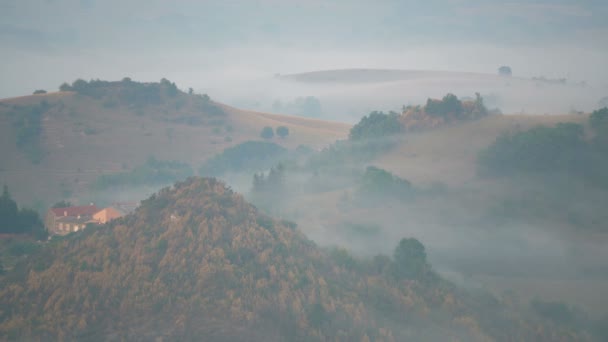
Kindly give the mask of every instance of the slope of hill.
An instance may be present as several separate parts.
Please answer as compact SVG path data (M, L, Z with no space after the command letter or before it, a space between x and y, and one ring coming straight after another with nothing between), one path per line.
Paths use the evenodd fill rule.
M538 125L553 126L561 122L577 123L587 127L588 115L570 115L560 116L498 115L467 122L453 122L440 127L416 132L392 131L397 124L394 115L384 115L385 120L366 118L356 125L372 139L392 134L388 141L397 143L391 149L374 156L365 153L365 142L350 150L337 145L319 156L319 162L309 166L289 168L284 173L286 187L277 187L276 192L283 193L270 205L251 197L256 205L298 222L309 237L323 244L338 244L364 255L387 251L391 242L404 235L418 237L428 246L433 263L439 269L456 275L457 280L501 291L513 283L524 299L538 297L577 305L598 317L606 314L606 288L605 245L608 233L605 228L606 213L601 204L607 193L601 186L571 173L561 178L549 173L530 178L523 176L510 178L478 175L477 156L505 132L523 132ZM382 184L379 177L378 189L384 188L385 196L375 196L363 188L366 170L370 165L389 171L411 184L411 189L404 191L404 198L391 195L399 183ZM554 290L550 294L536 284L543 284ZM589 141L593 137L591 129L585 129ZM577 288L573 289L571 279L578 279ZM554 146L564 146L553 140Z
M83 86L75 81L76 87L63 87L65 91L0 100L0 154L4 162L0 171L0 182L12 185L16 199L21 203L32 205L37 201L51 202L66 196L78 200L79 196L98 176L132 169L152 156L160 160L174 160L188 163L195 169L205 160L227 147L249 140L259 140L262 127L288 126L290 133L286 139L275 138L274 142L291 149L301 144L319 147L346 136L349 126L345 124L245 111L218 104L201 95L183 93L165 79L162 83L144 84L126 80L117 82L91 81L102 84L96 88ZM146 89L155 86L166 92L160 95Z
M496 140L502 133L528 129L540 125L552 126L559 122L572 122L584 124L588 118L586 115L496 115L483 118L476 121L460 123L419 133L413 132L407 134L398 146L375 161L376 164L391 171L404 178L419 184L430 184L434 182L440 182L450 185L461 185L473 181L476 177L476 160L478 153Z
M213 179L192 178L164 190L144 201L135 213L105 226L51 242L28 260L0 279L0 337L4 339L37 340L116 340L193 340L203 338L212 341L366 341L441 340L451 339L473 341L506 340L584 340L589 337L569 326L555 326L502 300L485 295L464 292L428 273L411 278L393 270L413 271L402 267L417 256L395 252L395 261L381 256L371 261L356 260L343 251L329 253L318 248L291 225L263 215L224 185Z

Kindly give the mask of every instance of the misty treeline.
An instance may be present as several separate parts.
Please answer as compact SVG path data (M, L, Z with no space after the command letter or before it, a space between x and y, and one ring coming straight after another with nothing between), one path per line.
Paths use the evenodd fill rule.
M37 212L34 210L23 208L19 208L17 203L12 198L9 191L8 186L4 185L2 193L0 197L0 234L17 234L28 235L36 239L41 240L46 239L48 234Z
M578 231L583 230L605 231L608 216L602 204L608 189L608 109L604 108L594 111L588 118L587 125L575 123L559 123L554 126L539 126L524 130L506 132L497 138L495 142L479 153L477 161L478 175L483 178L496 180L508 184L497 199L488 209L487 216L497 224L502 225L541 219L545 222L559 224L566 223ZM605 271L599 272L605 275Z
M553 174L560 174L586 181L593 185L604 187L608 187L608 107L594 111L589 117L588 124L590 131L586 132L584 125L573 123L559 123L553 127L539 126L523 131L503 133L491 146L479 153L479 171L480 175L499 176L515 176L519 175L546 176Z
M221 182L207 178L191 178L162 190L144 201L135 213L102 226L53 240L26 258L0 278L0 337L4 339L64 339L95 340L112 335L132 340L153 340L159 337L180 340L198 339L202 336L211 340L325 341L330 340L369 341L436 340L455 338L465 340L534 340L577 339L587 337L588 331L577 328L555 326L546 318L543 310L529 310L486 293L474 293L463 290L437 276L427 261L425 247L416 239L406 238L399 241L391 256L379 255L373 258L356 258L344 249L322 249L304 237L300 230L263 214Z
M250 173L266 170L288 156L288 151L283 147L273 142L257 141L247 141L228 148L203 163L199 169L199 174L203 176L219 176L228 173L237 173L241 172Z
M148 108L154 106L163 105L172 110L176 111L187 105L209 116L220 117L226 115L221 107L211 101L210 97L206 94L196 94L190 89L187 93L180 90L175 83L164 78L157 82L146 83L133 81L128 76L119 81L90 80L76 79L72 84L64 83L59 87L60 91L72 91L78 94L102 101L103 107L111 109L120 106L127 106L139 115L145 115ZM177 123L181 122L178 117Z
M416 194L431 193L430 189L415 188L408 180L399 178L387 171L369 164L377 157L387 152L399 143L405 142L407 138L408 114L415 111L424 115L442 118L448 123L457 120L471 120L480 118L489 114L483 102L483 98L477 93L475 99L462 101L452 94L447 94L443 99L437 100L429 99L425 107L405 107L403 113L374 111L364 117L352 127L347 140L338 141L319 152L304 154L281 165L282 175L281 180L283 184L264 199L256 189L260 178L257 174L254 179L253 192L255 196L252 201L258 204L262 203L264 209L276 211L282 204L278 192L288 197L304 193L317 193L345 189L352 194L342 197L354 206L382 203L382 198L403 200L410 199Z

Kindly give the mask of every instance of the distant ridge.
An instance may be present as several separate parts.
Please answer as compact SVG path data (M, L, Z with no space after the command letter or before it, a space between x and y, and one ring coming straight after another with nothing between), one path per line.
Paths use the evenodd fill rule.
M324 70L283 75L279 76L280 79L289 80L298 82L319 83L364 83L387 82L409 80L425 78L461 78L498 79L502 76L492 74L468 72L429 70L380 69L362 68L354 68L352 69L344 69Z

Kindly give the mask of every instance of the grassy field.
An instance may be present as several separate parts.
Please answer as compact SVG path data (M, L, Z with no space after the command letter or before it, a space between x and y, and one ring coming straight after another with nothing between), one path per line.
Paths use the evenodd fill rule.
M587 115L499 115L485 118L477 121L459 124L418 133L406 134L399 146L376 160L375 164L415 183L422 184L429 184L435 182L440 182L450 185L461 185L475 180L476 158L479 151L488 146L499 136L504 132L510 132L527 129L539 125L554 125L559 122L571 122L584 123L587 119Z

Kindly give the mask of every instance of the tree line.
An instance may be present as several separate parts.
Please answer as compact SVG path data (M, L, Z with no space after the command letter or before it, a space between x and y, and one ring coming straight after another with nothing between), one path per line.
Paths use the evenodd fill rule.
M17 204L12 198L7 186L4 185L2 194L0 197L0 233L7 234L22 234L31 236L36 239L41 240L46 239L48 234L37 212L33 210L24 208L19 208Z

